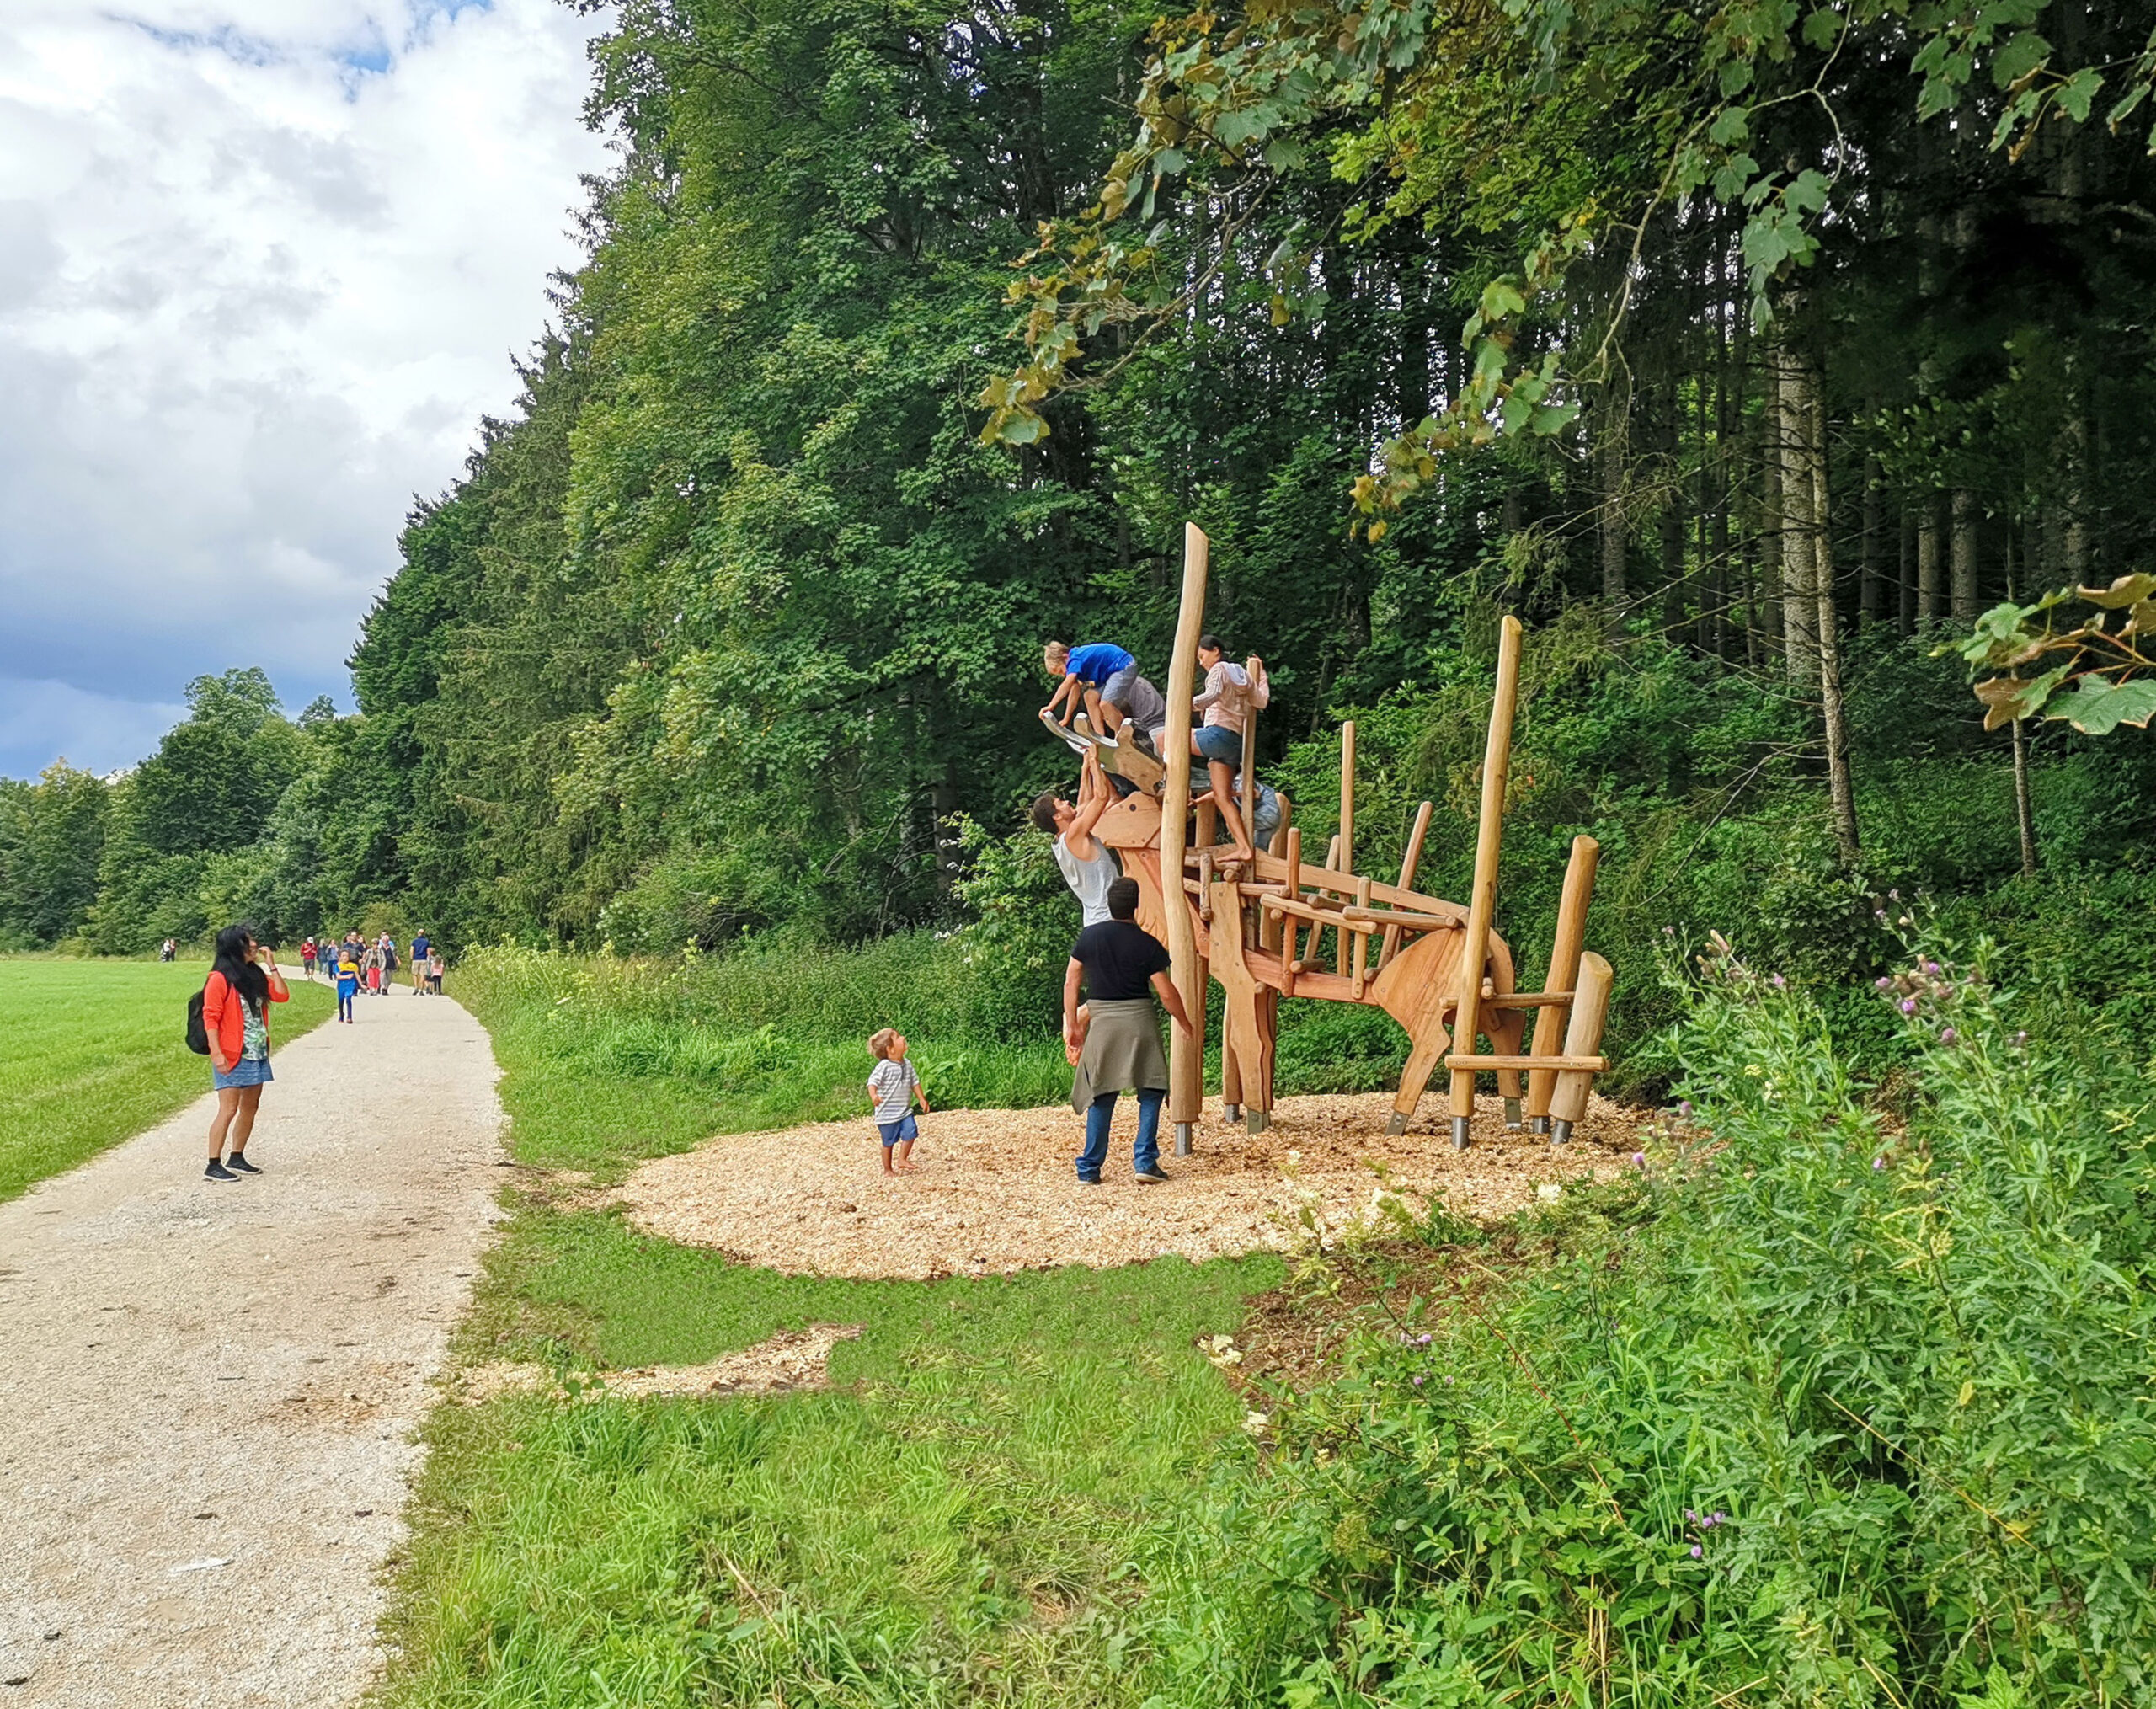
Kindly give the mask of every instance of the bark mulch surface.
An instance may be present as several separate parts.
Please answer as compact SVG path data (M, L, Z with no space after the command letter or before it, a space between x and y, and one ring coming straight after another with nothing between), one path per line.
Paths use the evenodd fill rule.
M1473 1146L1454 1152L1441 1096L1428 1096L1408 1135L1389 1137L1390 1094L1284 1097L1262 1135L1222 1122L1211 1101L1187 1158L1170 1156L1172 1128L1162 1123L1164 1185L1140 1186L1129 1173L1135 1101L1121 1101L1103 1186L1081 1188L1074 1180L1082 1124L1065 1105L1038 1109L942 1111L921 1118L915 1173L883 1175L876 1134L866 1119L712 1140L692 1151L642 1164L612 1196L643 1231L788 1274L919 1279L1079 1263L1100 1269L1177 1254L1193 1261L1296 1244L1306 1205L1328 1226L1373 1214L1380 1191L1396 1192L1412 1211L1439 1201L1452 1215L1486 1223L1521 1210L1543 1185L1621 1169L1638 1145L1636 1116L1598 1096L1567 1148L1503 1128L1497 1097L1478 1099Z

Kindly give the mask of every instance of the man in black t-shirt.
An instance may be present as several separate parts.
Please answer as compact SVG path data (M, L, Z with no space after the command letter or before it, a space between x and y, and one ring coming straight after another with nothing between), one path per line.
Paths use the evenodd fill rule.
M1179 1024L1188 1025L1180 992L1169 977L1170 957L1166 948L1134 922L1140 893L1136 880L1125 876L1107 887L1108 921L1086 927L1074 943L1063 992L1065 1045L1078 1052L1071 1103L1086 1122L1086 1147L1075 1162L1081 1184L1099 1184L1115 1106L1121 1089L1133 1087L1139 1102L1139 1124L1134 1148L1134 1172L1140 1183L1157 1183L1168 1178L1158 1167L1157 1136L1161 1107L1170 1081L1151 993ZM1078 1001L1081 980L1089 990L1086 1020L1081 1026Z

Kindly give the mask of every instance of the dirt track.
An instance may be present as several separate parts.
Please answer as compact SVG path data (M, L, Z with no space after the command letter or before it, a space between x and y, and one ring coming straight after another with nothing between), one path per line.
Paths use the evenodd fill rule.
M398 1514L417 1452L410 1441L488 1234L500 1171L496 1074L484 1030L451 1001L399 993L360 1001L357 1025L328 1024L280 1049L250 1151L266 1174L225 1184L202 1181L208 1102L0 1210L0 1705L142 1709L271 1705L327 1709L357 1700L374 1673L380 1570L402 1535Z

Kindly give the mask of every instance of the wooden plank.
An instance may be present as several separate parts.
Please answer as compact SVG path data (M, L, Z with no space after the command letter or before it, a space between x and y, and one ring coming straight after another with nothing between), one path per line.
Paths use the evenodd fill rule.
M1369 933L1366 932L1353 932L1353 944L1350 959L1350 975L1353 1000L1358 1002L1363 1000L1365 988L1365 962ZM1359 911L1344 911L1347 917L1353 921L1359 911L1366 919L1369 912L1370 880L1365 879L1361 881L1358 895Z
M1195 524L1187 523L1181 602L1166 688L1166 766L1161 836L1161 873L1169 881L1166 900L1172 976L1191 1024L1171 1025L1169 1114L1176 1125L1176 1154L1187 1155L1192 1129L1202 1113L1205 993L1203 969L1198 953L1195 912L1182 895L1190 811L1192 699L1198 638L1202 632L1209 558L1209 538Z
M1328 855L1326 865L1352 876L1354 870L1353 846L1353 821L1355 792L1356 731L1353 719L1342 723L1339 829L1333 852ZM1343 975L1349 971L1349 947L1346 937L1337 933L1335 947L1336 969Z
M1575 986L1598 860L1598 842L1583 834L1572 840L1544 985L1549 992L1568 992ZM1557 1078L1554 1072L1529 1072L1524 1111L1531 1124L1540 1127L1550 1114ZM1569 1004L1549 1007L1538 1018L1531 1049L1534 1055L1546 1055L1556 1049L1567 1023Z
M1576 1071L1591 1074L1606 1071L1609 1065L1605 1057L1594 1055L1546 1055L1536 1054L1478 1055L1448 1055L1444 1062L1448 1068L1471 1070L1548 1070L1553 1073Z
M1508 614L1502 620L1496 684L1484 761L1475 871L1464 949L1460 967L1454 1041L1470 1048L1478 1033L1482 972L1493 916L1502 846L1503 816L1517 698L1522 627L1518 618ZM1474 1106L1474 1072L1454 1068L1450 1081L1450 1105L1454 1146L1465 1146Z

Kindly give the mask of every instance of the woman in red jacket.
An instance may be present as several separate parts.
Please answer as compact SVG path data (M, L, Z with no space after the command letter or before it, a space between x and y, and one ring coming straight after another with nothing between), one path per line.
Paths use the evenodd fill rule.
M217 1103L209 1135L208 1179L227 1180L261 1172L243 1156L264 1086L273 1079L269 1058L268 1005L289 1001L290 992L270 949L257 943L252 927L235 923L218 934L213 967L204 990L203 1021L210 1044ZM224 1153L228 1135L231 1151Z

